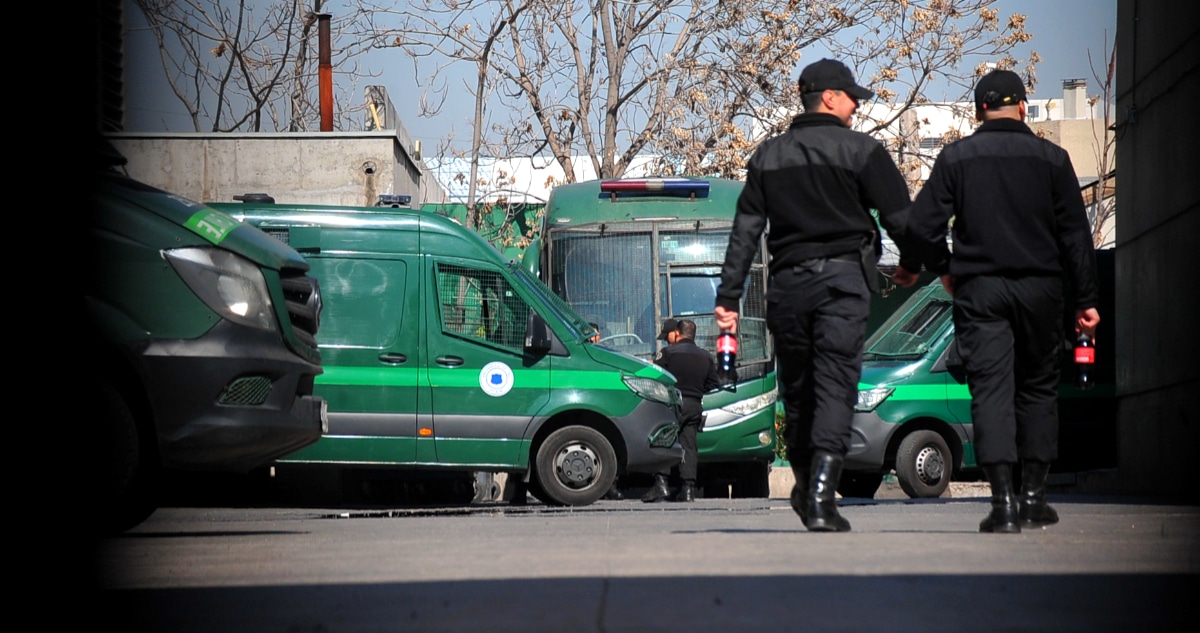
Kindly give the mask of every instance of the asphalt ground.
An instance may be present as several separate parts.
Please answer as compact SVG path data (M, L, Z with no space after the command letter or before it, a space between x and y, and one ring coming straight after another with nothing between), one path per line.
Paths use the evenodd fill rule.
M704 499L691 504L602 501L582 509L491 503L449 507L277 508L166 507L129 533L99 542L95 566L101 610L93 614L115 630L192 631L755 631L1191 631L1200 590L1200 507L1159 499L1057 494L1050 497L1063 519L1058 525L1011 535L979 534L978 523L988 510L987 497L844 500L842 511L854 527L848 534L807 533L784 499Z

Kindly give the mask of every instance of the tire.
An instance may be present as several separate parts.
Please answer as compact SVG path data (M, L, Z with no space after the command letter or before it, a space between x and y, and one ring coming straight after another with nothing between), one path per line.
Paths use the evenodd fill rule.
M859 471L844 471L841 476L837 490L844 498L860 498L873 499L882 483L883 475L877 472Z
M110 384L102 383L98 385L97 412L99 416L101 459L96 477L92 482L96 489L95 499L98 505L95 509L96 528L99 533L114 534L123 532L141 523L157 509L158 466L152 444L152 436L143 430L124 396Z
M953 472L953 456L944 438L938 433L928 430L917 430L904 437L899 446L896 456L896 468L897 478L901 487L910 498L928 498L939 497L948 487Z
M602 498L615 481L618 468L615 452L607 439L600 433L592 428L580 426L568 426L551 433L537 450L535 475L541 492L545 494L545 500L535 493L538 498L551 505L581 506L590 504Z

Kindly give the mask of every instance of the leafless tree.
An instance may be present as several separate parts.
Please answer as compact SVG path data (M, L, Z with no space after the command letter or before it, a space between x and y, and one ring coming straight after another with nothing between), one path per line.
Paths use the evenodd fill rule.
M990 0L635 0L416 0L408 8L368 7L379 25L393 19L392 26L376 28L376 42L446 62L467 61L477 66L479 81L470 91L477 99L495 99L512 117L486 125L477 116L475 132L490 137L494 151L507 156L549 156L561 166L568 182L575 179L575 157L583 155L600 177L620 177L643 152L661 156L656 170L666 173L737 175L756 145L782 128L799 109L793 78L803 54L819 46L852 66L883 102L896 105L884 116L866 123L868 133L894 124L912 105L929 102L926 93L936 81L967 91L985 62L1016 68L1012 50L1030 37L1019 14L1002 21ZM1026 69L1026 81L1034 84L1033 54ZM434 85L445 64L426 75ZM472 152L477 153L484 143L475 141Z
M317 60L311 49L315 48L317 17L327 3L323 0L134 0L157 40L159 53L169 87L187 110L195 131L299 131L315 127L320 116L316 94ZM335 67L344 78L356 75L353 59L368 49L356 39L336 38L341 31L354 31L360 13L331 20L335 44ZM343 89L342 94L354 94L352 86Z
M1093 143L1099 180L1092 188L1088 210L1094 244L1097 248L1114 245L1115 231L1113 222L1116 212L1115 181L1115 152L1116 136L1112 129L1115 85L1116 44L1109 48L1106 33L1105 44L1107 61L1102 70L1097 71L1089 53L1089 63L1093 70L1093 75L1101 89L1101 94L1089 99L1089 105L1095 106L1096 102L1100 101L1102 126L1093 126L1094 139Z

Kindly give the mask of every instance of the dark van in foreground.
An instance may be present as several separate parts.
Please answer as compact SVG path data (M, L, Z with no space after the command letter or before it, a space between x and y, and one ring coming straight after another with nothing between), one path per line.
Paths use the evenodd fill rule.
M313 395L314 377L321 373L321 359L315 339L321 312L320 294L304 260L294 250L219 211L160 190L107 169L100 172L92 192L86 235L89 256L83 302L92 338L102 343L89 350L89 361L98 357L97 374L88 377L93 402L85 435L95 440L88 450L97 456L97 471L88 477L94 487L99 527L106 531L121 531L143 521L156 508L161 469L244 472L319 440L325 423L323 401Z

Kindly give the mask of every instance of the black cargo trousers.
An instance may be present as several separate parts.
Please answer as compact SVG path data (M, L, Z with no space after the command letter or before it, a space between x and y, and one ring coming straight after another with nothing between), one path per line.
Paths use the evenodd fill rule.
M849 448L851 423L856 402L869 309L869 294L859 257L857 253L851 256L805 260L799 265L772 273L767 294L767 322L776 344L778 380L784 405L788 459L794 464L808 464L815 449L844 457Z
M693 398L683 398L678 417L680 429L678 438L684 454L678 468L680 479L687 481L696 481L698 473L698 449L697 436L703 421L703 411L702 400Z
M1016 462L1020 459L1049 463L1057 457L1058 420L1057 395L1062 350L1064 302L1062 280L1056 276L974 276L956 280L953 313L957 344L964 366L972 399L971 408L977 462L982 465Z

